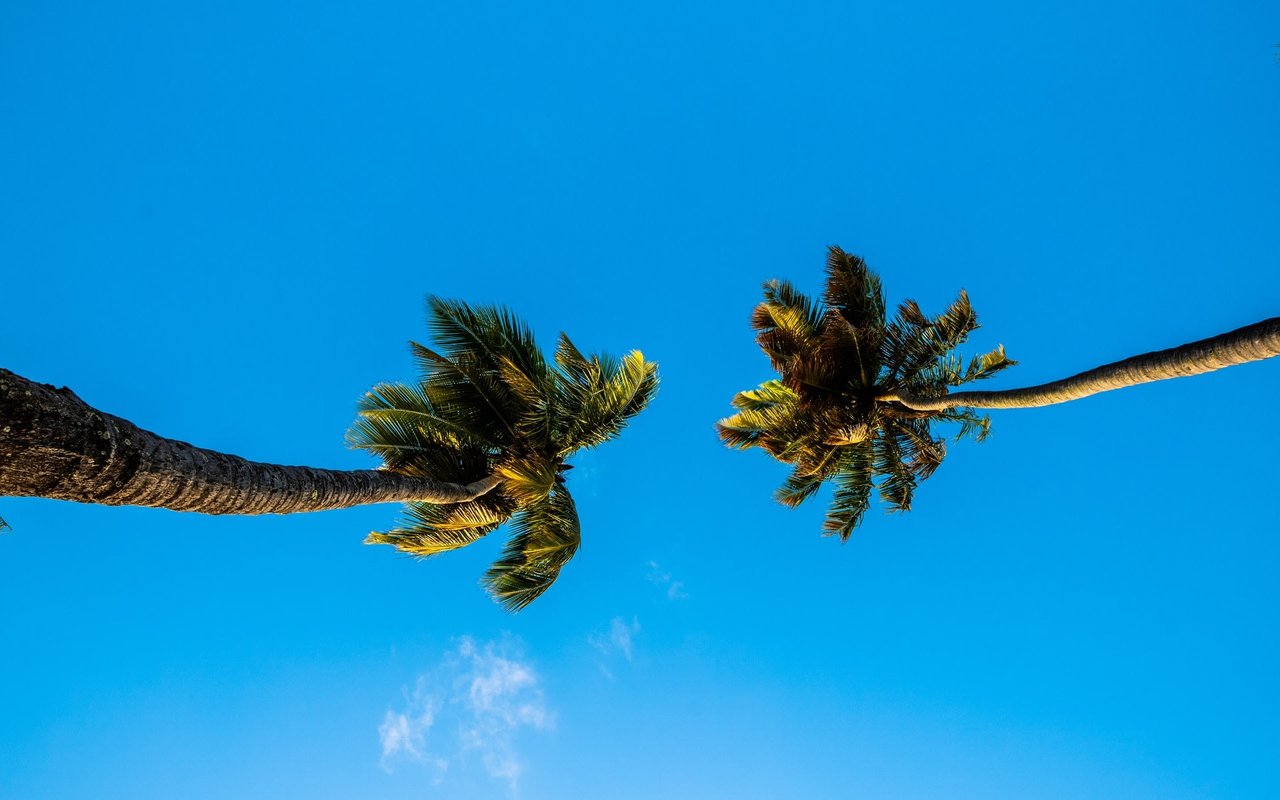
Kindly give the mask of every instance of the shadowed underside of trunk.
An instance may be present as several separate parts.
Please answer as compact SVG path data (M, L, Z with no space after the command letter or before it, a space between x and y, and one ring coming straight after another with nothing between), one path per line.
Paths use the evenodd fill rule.
M905 392L898 392L881 396L880 401L900 403L914 410L938 411L953 407L992 409L1030 408L1057 404L1112 390L1160 380L1196 375L1227 367L1280 355L1280 317L1269 319L1216 336L1168 349L1136 356L1096 368L1065 379L1027 388L999 391L958 392L936 398L918 397Z
M213 514L265 514L328 510L382 502L456 503L476 498L497 484L490 477L465 486L378 470L343 471L260 463L158 436L123 419L94 410L70 391L31 381L0 368L0 495L33 496L96 504L146 506Z

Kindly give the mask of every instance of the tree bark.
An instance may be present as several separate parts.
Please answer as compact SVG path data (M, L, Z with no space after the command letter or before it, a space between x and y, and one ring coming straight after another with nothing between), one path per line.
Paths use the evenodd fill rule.
M882 395L877 400L900 403L916 411L938 411L953 407L988 409L1034 408L1066 402L1103 392L1160 380L1196 375L1227 367L1280 355L1280 316L1240 328L1233 331L1173 348L1135 356L1056 381L1026 388L998 391L970 391L953 393L934 398L916 396L904 391Z
M474 499L496 486L500 479L489 477L464 486L382 470L343 471L261 463L158 436L123 419L93 409L67 388L55 389L0 368L0 495L45 497L93 504L149 506L211 514L267 514L328 510L373 503L400 502L456 503Z

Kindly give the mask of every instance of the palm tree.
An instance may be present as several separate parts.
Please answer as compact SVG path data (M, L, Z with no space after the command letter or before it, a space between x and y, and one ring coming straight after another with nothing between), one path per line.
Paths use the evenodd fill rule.
M383 470L345 471L261 463L162 437L126 420L92 408L72 392L29 380L0 368L0 496L33 496L96 504L145 506L212 514L267 514L328 510L381 502L457 503L473 499L494 487L499 479L486 475L464 486L425 475Z
M988 378L1014 364L1001 347L966 362L954 351L979 324L965 292L942 314L929 319L911 299L900 304L893 319L888 319L880 280L860 258L833 246L828 256L826 287L820 303L808 298L783 281L768 281L752 319L758 342L781 377L734 396L737 413L717 424L723 442L739 449L758 447L795 468L775 497L792 508L812 496L825 481L833 480L836 488L823 530L846 540L869 507L873 487L891 511L909 511L916 486L935 471L946 455L945 440L934 435L933 423L958 423L957 439L971 437L981 441L989 432L990 420L972 409L1039 407L1151 381L1197 374L1280 354L1280 318L1274 318L1215 337L1113 363L1052 383L1016 390L950 392L949 388Z
M382 383L366 395L348 441L381 457L387 470L467 483L492 473L501 479L500 488L454 507L409 502L403 522L391 531L370 534L366 542L390 544L404 552L425 557L464 547L510 521L511 534L499 559L488 570L483 581L492 595L509 610L521 610L547 589L579 548L580 528L576 508L566 485L567 460L580 449L595 447L619 435L629 419L644 409L657 390L657 367L636 350L618 360L604 355L584 356L562 332L552 361L545 359L527 326L502 307L477 307L433 297L428 299L429 327L439 350L409 343L422 375L417 383Z

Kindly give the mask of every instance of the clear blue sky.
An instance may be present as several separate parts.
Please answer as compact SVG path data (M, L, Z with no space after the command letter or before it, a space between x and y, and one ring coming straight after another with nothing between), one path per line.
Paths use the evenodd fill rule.
M375 382L413 376L404 341L422 337L426 293L512 306L549 346L562 328L586 349L640 349L662 365L662 392L617 442L581 458L571 477L582 515L585 547L554 588L522 615L506 615L476 584L501 539L422 564L360 540L395 520L395 506L276 518L224 518L0 498L11 532L0 536L0 798L150 798L1270 798L1280 795L1280 519L1275 496L1277 362L1256 364L1041 410L998 413L989 442L959 444L904 517L874 512L847 546L818 535L825 498L790 513L769 496L786 471L760 454L724 450L712 431L733 393L770 375L746 322L764 279L783 276L815 291L828 243L868 257L895 302L909 295L935 311L964 286L984 320L973 349L1003 344L1020 363L998 385L1023 385L1239 326L1280 312L1280 9L1273 3L623 3L6 3L0 18L0 364L164 435L266 461L363 469L374 462L342 444L358 396Z

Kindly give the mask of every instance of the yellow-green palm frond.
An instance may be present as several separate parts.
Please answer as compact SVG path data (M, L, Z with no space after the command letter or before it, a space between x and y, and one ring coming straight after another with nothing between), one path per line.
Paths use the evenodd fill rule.
M822 486L825 480L823 477L811 473L799 468L793 470L781 486L774 493L774 497L782 504L792 508L797 507L814 495Z
M576 347L565 333L561 332L558 337L557 346L554 358L556 363L565 375L576 381L583 382L588 381L591 370L591 360Z
M959 385L977 380L983 380L991 377L1008 367L1015 366L1017 362L1008 358L1003 346L999 344L995 350L973 357L960 381L952 385Z
M559 435L558 456L565 457L578 450L595 447L617 436L631 418L643 410L656 394L659 379L656 364L647 361L638 349L615 361L593 356L582 369L582 379L575 378L559 381L557 399L562 412L561 417L566 423Z
M864 260L856 255L849 254L833 245L829 249L826 270L826 281L823 299L826 306L836 312L847 325L856 330L877 331L885 326L885 304L882 286L878 276L868 268Z
M969 333L978 327L977 315L973 310L966 292L961 290L956 300L941 314L931 319L925 316L915 301L907 300L900 305L894 320L886 325L886 334L883 347L889 348L882 361L890 367L886 378L894 385L902 385L950 354L957 347L966 341Z
M793 404L797 401L798 397L795 392L778 380L770 380L763 383L756 389L739 392L731 402L735 408L747 411L760 410Z
M496 446L508 446L518 438L517 424L528 407L503 379L497 369L486 366L486 357L474 352L466 351L446 357L416 342L410 342L410 349L423 372L420 384L422 391L443 416L471 430Z
M917 477L906 463L902 445L902 438L896 430L881 428L873 440L874 471L881 477L877 490L881 500L888 506L890 511L906 511L910 510L917 481Z
M511 497L522 507L535 503L543 499L552 491L558 477L557 464L553 461L543 458L518 455L513 455L499 464L496 471L503 479L501 490Z
M457 419L451 419L439 413L424 386L398 383L383 383L376 386L358 402L358 413L362 418L382 420L416 430L425 440L456 447L471 444L493 444L486 437L484 431L479 431Z
M581 534L577 510L562 481L556 484L551 492L538 501L521 509L512 522L512 533L500 557L485 574L484 583L492 595L508 610L519 611L547 590L557 578L561 570L574 556L580 544Z
M847 541L853 531L862 521L869 507L874 477L874 455L872 442L868 442L846 448L841 468L834 479L835 489L823 526L824 534L836 536L842 541Z
M428 557L460 548L472 543L501 526L515 513L517 507L514 501L499 492L491 492L475 500L455 505L444 505L413 503L406 504L404 517L396 527L384 533L373 532L364 540L368 544L389 544L404 552L421 557Z
M462 302L431 296L427 300L429 313L428 324L434 339L449 357L464 352L474 354L489 368L497 368L499 359L505 358L514 362L527 374L537 379L546 373L546 363L529 327L506 308L495 306L472 306Z
M803 435L807 429L804 419L797 423L798 403L784 399L768 405L750 405L751 401L741 399L744 393L739 393L733 404L741 409L737 413L716 423L717 431L725 445L739 449L760 446L777 456L775 443Z
M765 283L763 288L765 300L756 307L751 318L752 327L758 331L757 343L769 357L775 369L783 371L793 358L812 349L819 334L822 312L817 304L785 281L772 280Z
M518 412L514 423L517 437L525 448L534 447L545 449L550 447L556 439L556 415L554 405L555 384L545 375L537 379L527 374L515 361L502 356L498 362L498 377L510 392L510 396L518 403Z
M989 434L991 424L989 416L979 414L971 409L954 408L944 410L937 413L935 418L942 421L959 423L960 428L955 437L957 441L966 438L971 438L978 442L985 440Z
M404 415L376 413L363 414L354 421L346 437L351 446L371 452L381 459L385 468L405 474L463 483L480 479L488 473L488 449L479 439L466 439L436 434L419 424L422 420L411 414Z

